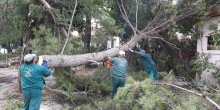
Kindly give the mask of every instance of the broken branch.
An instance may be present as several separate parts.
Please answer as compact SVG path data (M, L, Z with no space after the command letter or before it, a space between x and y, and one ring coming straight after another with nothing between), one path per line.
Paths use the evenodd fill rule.
M66 40L62 49L61 53L59 54L63 54L65 49L68 44L70 36L70 33L71 29L74 16L76 11L76 6L77 8L78 1L76 0L75 3L74 9L72 13L72 16L70 22L68 31Z
M215 106L218 110L220 110L220 105L219 105L207 96L205 94L205 96L202 94L195 91L189 90L173 84L164 84L170 86L183 90L191 93L204 98L205 99Z

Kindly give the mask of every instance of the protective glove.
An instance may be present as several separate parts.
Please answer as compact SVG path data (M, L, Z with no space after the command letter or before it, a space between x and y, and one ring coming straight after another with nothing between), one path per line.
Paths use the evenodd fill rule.
M42 66L48 69L48 65L46 60L43 60Z
M141 51L140 45L137 43L135 47L136 47L137 51Z
M48 65L46 60L43 60L42 66L48 69ZM43 84L47 85L46 84L45 79L43 77Z

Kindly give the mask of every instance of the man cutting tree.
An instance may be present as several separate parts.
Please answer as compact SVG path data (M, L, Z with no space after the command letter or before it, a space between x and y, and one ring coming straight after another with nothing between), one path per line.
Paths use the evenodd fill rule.
M116 57L108 58L108 60L112 63L111 66L113 66L112 69L112 83L111 98L113 99L116 93L118 88L120 87L124 87L125 83L126 76L126 72L128 67L128 63L126 59L125 58L125 53L124 51L120 51L118 54L118 57Z
M135 53L141 57L143 66L144 66L145 71L146 71L151 79L158 80L157 69L156 65L152 58L150 54L147 54L145 50L139 48L141 47L138 45L135 46L137 47L139 51L135 51L129 48L130 51Z

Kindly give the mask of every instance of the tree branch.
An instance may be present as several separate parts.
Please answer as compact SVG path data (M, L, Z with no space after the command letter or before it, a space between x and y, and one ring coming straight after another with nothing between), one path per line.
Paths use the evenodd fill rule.
M219 110L220 110L220 105L219 105L207 96L199 93L195 91L189 90L173 84L164 84L170 86L183 90L187 92L189 92L198 96L202 97L208 101L212 104Z
M46 0L39 0L40 2L41 3L45 6L52 17L54 22L56 22L56 18L54 12L53 14L53 9L52 8Z
M75 3L74 9L72 13L72 16L70 22L68 31L66 40L62 49L61 54L60 52L61 56L63 54L65 49L68 44L70 36L70 33L71 29L73 20L75 13L77 5L78 5L78 1L76 0Z
M45 86L45 89L48 90L48 91L53 93L65 95L67 97L71 97L73 95L80 95L78 94L82 95L86 95L89 93L85 92L75 92L69 93L65 91L57 89L53 89L47 86Z
M39 2L45 6L48 12L51 16L54 22L56 23L56 19L55 15L53 11L55 11L53 9L46 0L38 0ZM61 31L66 38L68 37L68 35L64 27L60 27Z
M141 32L135 28L131 23L129 20L127 13L124 7L123 2L124 1L120 0L121 3L120 4L118 0L117 0L117 4L119 8L121 15L122 13L122 18L127 22L125 23L129 23L128 24L133 31L134 35L135 38L137 35L136 33L138 32L136 31Z
M90 99L95 106L100 110L104 110L96 103L96 101L91 98Z
M170 47L174 48L178 51L179 55L179 56L183 62L183 58L181 52L181 51L176 45L169 42L165 40L161 37L152 37L150 38L157 39L158 39L164 42L170 46Z
M136 21L135 30L137 30L138 30L137 28L138 20L137 22L138 16L138 1L136 0ZM138 36L137 35L136 31L135 31L134 36Z

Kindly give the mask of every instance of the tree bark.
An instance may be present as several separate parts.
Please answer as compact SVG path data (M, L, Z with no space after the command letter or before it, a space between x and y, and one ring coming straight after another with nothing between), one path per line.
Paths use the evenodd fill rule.
M86 51L87 53L91 52L90 48L91 38L91 14L89 11L86 16L86 22L85 35L85 45Z
M129 48L133 48L136 44L139 41L143 38L147 38L143 35L138 37L133 37L129 42L125 44L121 47L117 48L113 48L106 51L95 53L89 53L77 55L42 55L44 59L46 59L48 62L48 66L51 67L73 67L86 64L90 62L91 60L98 61L96 62L102 61L103 58L110 56L110 57L118 55L118 52L121 50L127 51Z
M138 37L133 37L129 42L125 44L121 47L109 49L109 50L96 53L90 53L75 55L42 55L44 59L48 61L48 66L53 68L56 67L74 67L86 64L92 62L90 61L95 61L97 62L102 61L103 58L107 57L111 56L110 57L118 55L118 52L121 50L127 51L129 48L133 48L136 44L139 41L144 38L147 38L143 35ZM147 37L149 37L148 35Z

